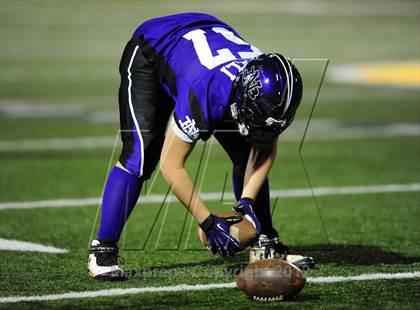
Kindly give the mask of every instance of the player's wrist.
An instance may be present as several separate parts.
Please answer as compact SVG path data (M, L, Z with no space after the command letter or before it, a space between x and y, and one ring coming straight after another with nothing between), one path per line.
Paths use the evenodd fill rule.
M237 206L238 205L249 205L253 206L254 204L254 199L253 199L249 197L242 197L238 202Z
M242 214L243 215L245 215L248 211L248 207L246 206L250 206L252 208L254 204L254 200L252 198L246 197L242 197L238 202L233 208L233 210Z
M234 210L239 213L249 221L251 222L256 230L258 236L261 232L261 226L254 210L254 200L248 197L244 197L239 200L239 201L235 207L233 207Z
M199 206L201 207L197 207L194 211L193 209L192 214L199 224L206 220L211 214L211 212L205 207Z
M215 222L216 217L215 215L210 213L207 218L206 218L201 222L199 224L200 228L206 233L208 233L208 232L213 226Z

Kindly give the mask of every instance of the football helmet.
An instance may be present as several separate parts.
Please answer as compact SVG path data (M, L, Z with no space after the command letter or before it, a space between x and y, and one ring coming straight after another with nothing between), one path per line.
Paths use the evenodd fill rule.
M267 143L272 141L291 124L302 97L302 81L299 72L290 60L282 55L274 53L262 54L248 62L244 69L238 74L233 83L230 101L230 112L232 117L237 123L240 134L248 141L254 143Z

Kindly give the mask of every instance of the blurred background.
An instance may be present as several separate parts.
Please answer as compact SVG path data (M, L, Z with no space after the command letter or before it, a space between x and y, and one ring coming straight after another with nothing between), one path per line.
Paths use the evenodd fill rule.
M279 138L278 159L271 172L273 219L284 242L316 258L321 267L311 275L417 270L420 254L418 239L420 230L420 1L414 1L151 1L24 1L0 0L0 227L1 291L6 295L56 292L109 286L88 281L85 270L86 248L97 229L100 207L99 200L109 168L115 161L120 149L117 94L119 83L118 65L123 48L139 24L150 18L181 12L203 12L215 15L235 28L243 38L263 51L281 52L293 59L301 72L304 83L304 98L293 125ZM169 208L142 198L128 223L120 245L129 265L136 268L214 259L194 237L195 223L185 216L185 209L177 203ZM206 148L199 142L187 165L203 193L230 191L230 162L218 145L210 140ZM7 240L19 240L58 247L70 251L63 256L5 251ZM176 276L158 280L135 279L126 285L161 285L188 281L202 283L201 279ZM166 193L168 187L157 171L143 189L143 196ZM141 248L148 242L152 249L196 248L201 252L152 252L145 256L128 250ZM208 202L209 209L216 211L230 207L233 202L229 196ZM346 290L336 295L337 303L347 299L351 307L364 291L354 291L354 297ZM381 297L393 298L389 292L391 286L385 286ZM233 277L221 273L220 282L233 281ZM219 297L221 306L226 300L227 291ZM187 223L186 229L180 231L181 223ZM219 272L221 266L208 265ZM200 158L207 160L200 168ZM239 262L247 261L244 253ZM238 291L237 300L243 300Z
M331 186L357 186L419 182L420 129L419 62L419 1L413 1L124 1L15 1L1 0L0 62L0 114L1 202L33 201L49 199L99 197L109 169L119 152L117 94L119 82L118 66L123 47L137 25L150 18L180 12L195 11L213 14L233 26L244 38L264 51L277 51L293 58L302 73L305 86L303 103L294 125L280 140L278 161L272 171L272 188L279 189ZM202 184L201 192L222 191L230 168L217 145L212 151L219 160ZM157 175L150 193L166 193L166 183ZM301 143L312 110L312 117L305 143ZM201 152L198 147L195 159L191 160L191 170L198 162ZM326 73L316 105L314 103L325 69Z
M362 184L371 182L370 176L377 178L377 182L408 182L418 180L419 130L420 111L419 96L419 1L141 1L22 1L1 0L0 43L0 115L1 201L14 201L52 198L96 196L100 193L118 130L117 94L119 82L118 66L123 47L137 25L150 18L180 12L195 11L213 14L233 26L244 38L264 51L281 52L296 60L305 81L304 102L295 125L289 133L298 140L302 135L327 59L329 64L307 139L330 139L361 138L354 143L345 142L338 149L337 158L314 159L319 169L313 173L321 185L330 185L337 181L344 184L351 181ZM390 134L415 135L403 147L399 138L378 141L381 147L371 144L372 140L364 140L362 136L377 137L386 135ZM305 184L306 180L290 178L282 186ZM358 175L356 180L348 175ZM350 169L349 158L353 162Z
M16 1L2 0L0 32L0 172L0 202L15 202L99 197L110 166L115 160L120 148L117 97L119 82L118 66L123 47L135 28L146 19L179 12L194 11L212 14L232 25L245 39L264 51L276 51L292 57L302 73L304 84L304 98L294 124L280 139L278 160L271 174L272 188L277 190L329 186L334 187L419 183L420 133L419 20L420 8L418 1L142 1ZM212 150L215 161L206 171L200 190L206 192L229 190L230 163L217 144ZM325 241L313 201L308 201L306 214L312 214L312 224L317 241ZM167 185L157 172L144 193L166 193ZM202 150L199 145L190 162L191 172L197 167ZM279 215L279 224L289 230L287 215ZM414 198L405 194L404 198L393 197L399 205ZM13 235L15 228L5 227L3 233ZM321 197L318 204L327 206L331 203ZM308 131L303 144L304 130L309 123Z

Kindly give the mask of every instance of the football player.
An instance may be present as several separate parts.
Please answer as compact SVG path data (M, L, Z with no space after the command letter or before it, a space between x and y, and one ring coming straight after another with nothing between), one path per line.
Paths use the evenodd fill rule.
M259 237L251 251L251 260L278 257L286 258L301 267L313 265L312 259L301 256L288 256L286 249L279 240L277 231L273 228L270 210L270 198L268 174L276 156L277 138L291 123L302 98L302 81L298 71L288 58L276 53L262 53L259 49L243 40L233 28L221 20L207 14L188 13L157 18L147 21L138 27L124 49L119 69L121 77L119 92L120 123L123 148L119 160L109 174L103 195L101 219L97 240L92 240L88 266L90 276L97 279L117 279L125 276L118 263L118 242L125 223L137 201L144 181L149 179L159 160L161 172L175 194L197 221L207 236L210 250L223 256L232 255L244 249L229 233L229 226L242 218L228 220L212 214L200 198L185 167L185 162L199 139L206 140L213 134L227 153L233 164L233 188L237 203L234 209L253 223Z

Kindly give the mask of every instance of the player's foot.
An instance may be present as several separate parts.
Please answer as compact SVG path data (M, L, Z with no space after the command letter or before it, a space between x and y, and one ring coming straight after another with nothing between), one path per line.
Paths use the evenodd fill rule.
M119 281L125 279L125 275L123 270L119 267L118 262L118 248L116 244L102 244L97 240L93 240L91 244L88 263L88 268L90 277L99 280Z
M267 259L281 259L285 260L290 263L302 270L307 270L312 268L316 265L312 257L307 257L300 255L293 254L289 254L289 250L277 237L269 238L266 235L262 234L257 242L256 241L250 251L250 263L258 260Z

